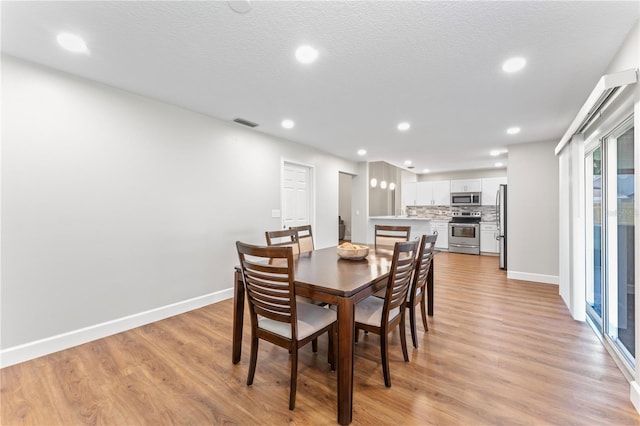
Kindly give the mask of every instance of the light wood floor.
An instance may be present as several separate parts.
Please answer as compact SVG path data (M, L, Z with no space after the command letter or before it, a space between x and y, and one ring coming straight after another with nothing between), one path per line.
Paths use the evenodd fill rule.
M554 286L506 279L506 273L498 269L496 257L438 253L435 259L435 316L429 320L429 333L420 332L420 349L410 348L410 363L403 363L397 330L390 345L392 388L386 389L383 383L377 335L362 336L356 348L353 424L527 425L613 425L640 424L640 418L629 401L629 385L588 326L571 319ZM231 330L232 306L231 300L1 370L1 425L71 425L94 424L122 425L215 424L336 424L336 377L326 365L326 338L320 339L318 355L306 346L300 359L296 410L288 411L289 364L287 351L261 341L255 384L250 388L246 386L249 340L245 331L242 363L231 364Z

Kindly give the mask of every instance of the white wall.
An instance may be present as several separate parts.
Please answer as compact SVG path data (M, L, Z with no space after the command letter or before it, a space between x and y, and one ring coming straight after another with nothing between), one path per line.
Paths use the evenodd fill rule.
M337 229L339 171L357 174L358 165L310 148L143 97L3 56L2 67L2 242L1 348L5 356L13 349L124 318L201 297L219 294L229 297L236 257L235 240L264 244L264 230L280 228L280 218L271 218L271 209L280 209L280 178L283 159L314 165L316 200L314 237L318 248L337 244Z
M509 148L507 219L507 269L509 278L529 280L557 284L559 272L558 206L558 161L553 152L558 141L543 142L512 145Z
M605 74L613 73L635 68L637 69L640 63L640 23L636 23L636 24L629 33L626 38L624 43L620 47L617 53L607 68Z

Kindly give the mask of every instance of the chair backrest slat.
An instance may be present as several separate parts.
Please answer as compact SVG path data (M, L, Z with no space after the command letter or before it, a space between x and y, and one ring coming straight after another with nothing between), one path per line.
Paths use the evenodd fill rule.
M265 234L267 246L273 247L280 246L291 247L293 250L293 254L296 255L300 253L299 237L297 231L290 229L282 229L284 230L266 231Z
M411 279L415 265L416 255L418 247L418 240L409 242L395 243L394 250L385 299L384 306L384 316L383 321L389 321L389 312L395 308L399 308L403 311L411 281Z
M314 244L312 230L311 225L304 225L302 226L290 227L289 230L295 230L298 234L298 240L300 248L300 253L310 252L314 250Z
M250 313L252 322L257 323L259 316L290 324L292 331L291 336L297 337L296 322L296 310L293 265L293 249L288 246L273 246L265 247L236 242L237 251L239 255L243 279L249 304Z
M412 292L411 297L415 297L419 291L424 291L427 281L428 274L432 263L434 247L437 239L437 234L431 235L423 235L421 239L416 262L416 267L412 284Z
M375 247L384 247L393 248L396 242L405 242L409 240L411 227L409 226L397 226L375 225Z

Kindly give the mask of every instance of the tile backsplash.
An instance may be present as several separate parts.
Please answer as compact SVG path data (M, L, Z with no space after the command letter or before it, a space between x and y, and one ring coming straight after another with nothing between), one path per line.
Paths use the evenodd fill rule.
M406 206L406 212L407 216L429 218L435 220L451 220L452 212L457 211L481 211L482 214L481 221L486 222L494 222L496 219L496 210L495 206L454 207L448 206Z

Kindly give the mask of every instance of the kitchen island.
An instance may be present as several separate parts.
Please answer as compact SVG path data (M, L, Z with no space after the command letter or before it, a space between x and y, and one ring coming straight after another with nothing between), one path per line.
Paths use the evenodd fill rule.
M369 216L369 224L367 232L367 244L374 244L375 240L375 225L406 226L411 226L410 239L414 239L424 234L432 234L432 224L431 226L432 219L421 217L397 216Z
M425 234L432 234L437 232L439 236L437 240L435 248L439 250L448 250L448 225L449 219L444 219L440 218L436 219L412 216L370 216L367 233L367 243L372 245L375 240L375 225L407 226L411 226L410 240Z

